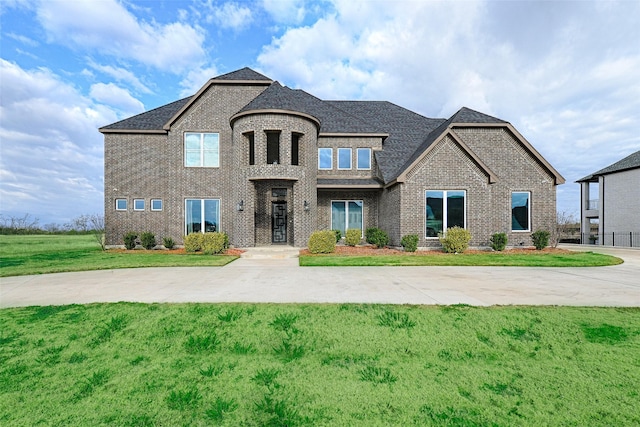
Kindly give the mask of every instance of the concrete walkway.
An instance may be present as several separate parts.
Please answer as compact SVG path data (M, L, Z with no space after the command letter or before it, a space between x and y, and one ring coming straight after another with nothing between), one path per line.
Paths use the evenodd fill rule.
M283 257L276 259L248 255L223 267L193 267L126 269L0 278L0 307L122 301L141 302L204 302L353 303L431 304L516 305L640 306L640 250L587 246L566 246L575 250L589 250L616 255L624 259L625 263L619 266L579 268L496 267L299 267L297 258Z

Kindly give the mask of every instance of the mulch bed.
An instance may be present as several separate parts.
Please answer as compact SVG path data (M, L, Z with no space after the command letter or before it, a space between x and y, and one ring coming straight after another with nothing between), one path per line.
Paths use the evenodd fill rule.
M422 256L428 255L435 256L449 255L440 249L426 250L419 250L415 252L406 252L402 250L387 247L379 249L371 245L357 246L353 247L344 245L337 245L335 251L331 255L373 256L376 255L396 255L413 256L417 255ZM522 248L507 249L500 253L507 254L519 254L552 253L558 254L572 252L564 249L554 248L548 247L540 251L532 247ZM483 254L496 252L490 249L486 250L468 249L465 254L483 253ZM322 255L320 254L312 254L306 249L301 249L300 255L311 256Z
M187 253L184 248L177 248L169 250L165 249L156 249L150 250L140 249L130 250L119 248L121 249L110 249L106 252L116 253L149 252L166 255L183 255L187 254L192 255L202 254L202 252L191 253ZM245 250L230 248L225 251L222 255L236 256L240 256Z

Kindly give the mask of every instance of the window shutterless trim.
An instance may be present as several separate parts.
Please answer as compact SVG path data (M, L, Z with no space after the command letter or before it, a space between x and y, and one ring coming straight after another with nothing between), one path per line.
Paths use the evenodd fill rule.
M331 200L330 205L330 209L331 229L334 229L333 218L333 203L344 203L345 211L345 234L348 229L354 227L349 227L349 203L353 202L356 203L360 203L361 213L361 238L364 238L365 224L365 215L364 200L361 199L357 200L352 199L346 200Z
M343 148L337 148L337 169L340 170L351 170L352 168L352 150L351 148L347 148L341 147ZM348 167L341 167L340 164L341 160L341 156L340 155L341 151L348 151L349 153L349 163Z
M163 203L162 199L156 198L155 199L151 199L150 203L151 211L162 211L163 209ZM154 208L154 202L158 202L160 203L160 207L158 208Z
M116 211L127 211L128 209L128 200L124 198L116 198L115 201L115 207ZM124 202L124 208L119 208L118 205L120 201Z
M448 201L447 194L450 192L462 192L464 200L463 224L463 228L467 229L467 190L455 189L444 190L436 189L429 189L424 191L424 209L423 209L425 221L423 230L425 237L425 239L429 240L438 239L438 236L427 236L427 192L442 192L443 207L442 218L443 216L442 225L442 233L446 232L447 228L449 228L447 221L448 211Z
M321 170L332 170L333 168L333 148L327 147L319 147L318 150L318 169ZM327 167L321 167L320 152L322 150L329 150L330 154L330 165L327 169Z
M371 165L372 161L371 160L372 156L372 152L371 148L361 147L356 149L356 169L359 170L371 170ZM360 157L360 156L359 152L366 150L368 154L368 162L369 166L367 167L360 167L360 161L359 163Z
M193 168L220 168L220 132L204 132L186 131L183 135L183 145L184 167ZM217 135L217 146L215 150L205 150L205 135ZM187 149L187 135L195 135L199 136L199 149ZM205 165L205 152L216 152L217 165ZM199 152L199 164L195 165L188 164L188 153L195 153Z
M133 200L134 211L144 211L145 209L145 199L143 199L137 198ZM142 202L142 207L140 208L138 208L138 202Z
M531 216L531 191L512 191L510 200L511 220L511 224L510 228L512 233L527 233L532 231ZM513 198L514 194L527 194L527 228L523 230L519 230L513 229L513 211L514 207L513 204Z

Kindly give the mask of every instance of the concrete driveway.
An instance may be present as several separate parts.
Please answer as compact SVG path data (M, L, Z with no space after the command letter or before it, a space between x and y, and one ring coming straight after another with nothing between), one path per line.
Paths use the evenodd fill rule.
M575 250L591 250L615 255L625 259L624 264L608 267L571 268L507 267L298 267L298 259L240 259L223 267L194 267L126 269L0 278L0 307L101 302L262 302L285 303L368 303L416 304L524 305L627 306L640 307L640 250L612 248L570 246Z

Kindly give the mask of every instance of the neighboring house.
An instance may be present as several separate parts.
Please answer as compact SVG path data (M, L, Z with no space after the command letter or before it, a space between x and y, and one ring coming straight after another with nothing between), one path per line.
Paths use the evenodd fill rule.
M581 186L581 228L582 242L587 243L607 245L640 247L640 150L606 167L577 181Z
M105 216L107 245L122 245L124 233L146 231L181 242L185 233L219 231L228 233L231 243L239 248L283 243L304 248L313 230L360 228L379 227L389 234L392 245L399 245L402 235L418 234L421 248L440 246L436 235L449 227L462 226L471 231L473 246L487 245L493 232L507 232L512 245L529 245L531 231L552 227L556 213L556 186L565 180L510 123L463 107L449 119L431 119L385 101L324 101L301 90L293 90L247 68L210 79L195 95L101 128L105 138Z

